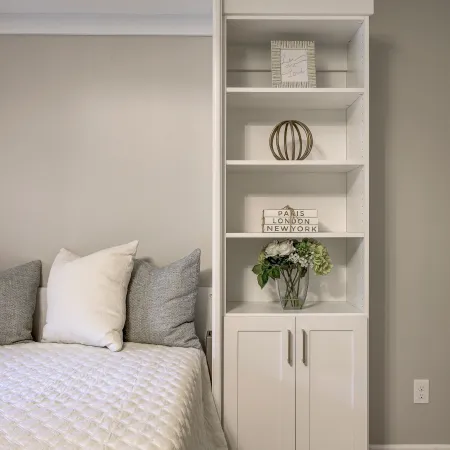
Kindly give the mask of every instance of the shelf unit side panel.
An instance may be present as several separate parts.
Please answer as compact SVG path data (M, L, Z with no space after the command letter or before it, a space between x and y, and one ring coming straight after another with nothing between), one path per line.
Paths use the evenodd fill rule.
M366 122L365 113L367 100L365 98L366 94L362 95L347 109L347 141L346 145L347 149L347 159L361 161L365 163L369 161L366 155L365 146L367 139L365 135L366 129Z
M224 311L226 311L226 263L227 259L226 250L227 250L226 243L227 204L227 191L228 175L226 165L227 155L228 135L227 137L228 124L227 103L228 99L226 91L228 73L227 68L228 53L227 36L228 31L226 24L227 22L224 16L222 20L223 40L222 45L223 49L222 58L223 96L222 105L223 121L222 119L223 127L222 141L223 143L222 153L223 157L222 164L223 188L222 197L223 203L222 207L223 233L223 266L222 274L224 282L223 285L223 289L222 306Z
M365 192L365 177L366 169L362 168L348 172L346 176L347 180L347 194L346 217L346 230L349 232L365 232L365 215L366 211Z
M365 87L365 25L363 24L348 44L348 60L347 83L347 87L356 87L360 88Z
M347 301L356 308L362 312L367 312L365 306L365 266L364 251L365 243L364 239L348 239L346 243L347 259L347 277L346 281L347 285L346 289L347 295Z
M365 87L364 106L364 152L366 164L365 169L366 172L364 181L365 183L365 226L364 230L365 236L364 267L365 272L364 299L365 312L369 313L370 293L369 285L370 285L369 273L370 259L370 239L369 235L370 223L370 163L370 125L369 121L370 117L370 95L369 91L370 63L369 46L370 48L369 33L370 22L369 17L366 17L364 21L364 34L365 68L364 75L365 79L364 83ZM368 438L367 433L366 434L366 438Z
M368 304L369 284L369 190L369 98L369 32L368 27L369 21L367 17L349 47L354 46L355 61L360 65L354 72L354 78L349 80L352 84L365 87L365 94L350 107L347 111L347 157L353 159L361 159L364 163L364 167L347 173L347 231L352 232L364 232L365 239L359 240L347 240L348 265L347 270L347 285L348 301L354 306L365 313L369 312ZM349 60L349 67L353 64Z

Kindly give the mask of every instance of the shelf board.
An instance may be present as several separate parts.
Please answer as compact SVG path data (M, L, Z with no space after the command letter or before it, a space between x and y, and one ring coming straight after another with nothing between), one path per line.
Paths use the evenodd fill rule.
M313 109L346 109L350 106L364 94L364 89L356 88L269 88L229 87L227 90L227 102L230 107L239 108L280 108Z
M362 315L366 315L354 306L347 302L335 302L318 302L309 304L307 303L302 310L283 310L281 306L278 302L227 302L226 309L226 316L247 316L249 315L256 316L293 315L291 314L309 315L322 314L345 315L353 315L357 314Z
M353 161L328 161L324 160L318 161L309 160L305 161L289 161L267 160L229 160L226 162L228 173L235 173L262 172L293 173L346 173L364 166L363 162Z
M319 239L334 238L364 238L364 233L335 232L304 233L264 233L260 232L256 233L247 233L226 233L226 239L281 239L290 238L294 239L307 238L315 238Z

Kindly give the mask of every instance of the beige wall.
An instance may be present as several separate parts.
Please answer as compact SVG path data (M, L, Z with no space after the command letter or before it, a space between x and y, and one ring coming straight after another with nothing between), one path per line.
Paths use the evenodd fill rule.
M204 285L210 284L211 246L211 115L211 41L206 38L136 38L0 37L1 68L0 73L0 269L33 258L42 258L47 271L56 252L62 245L84 254L97 249L136 238L141 239L140 255L152 256L160 265L181 257L197 245L203 250ZM450 0L376 0L376 11L371 23L371 252L370 439L373 444L450 443L450 276L448 272L450 247ZM413 378L430 378L431 404L413 405Z
M450 444L450 131L450 0L375 0L375 17L371 21L371 272L370 393L370 442L376 444ZM430 378L430 405L413 405L413 378Z
M81 254L135 239L140 239L139 256L150 256L157 264L165 264L185 255L196 247L202 248L202 285L211 284L211 115L212 105L211 40L207 38L157 37L39 37L0 36L0 269L35 258L44 261L44 283L50 266L60 247L65 246Z

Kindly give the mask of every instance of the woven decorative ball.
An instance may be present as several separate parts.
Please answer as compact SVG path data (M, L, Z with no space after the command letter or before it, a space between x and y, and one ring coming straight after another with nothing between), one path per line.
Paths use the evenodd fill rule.
M275 126L270 136L269 141L270 148L274 157L278 160L303 160L307 158L311 151L313 146L313 137L309 128L301 122L293 120L288 120L282 122Z

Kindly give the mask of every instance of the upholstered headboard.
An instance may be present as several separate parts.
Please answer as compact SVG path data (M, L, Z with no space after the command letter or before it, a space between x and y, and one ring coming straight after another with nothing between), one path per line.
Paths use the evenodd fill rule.
M205 346L206 331L211 329L211 288L200 287L199 289L196 307L196 318L195 323L197 335L199 336L203 346ZM38 299L34 315L33 330L33 335L36 341L40 341L42 337L42 331L45 324L47 305L47 288L40 288L38 294Z

